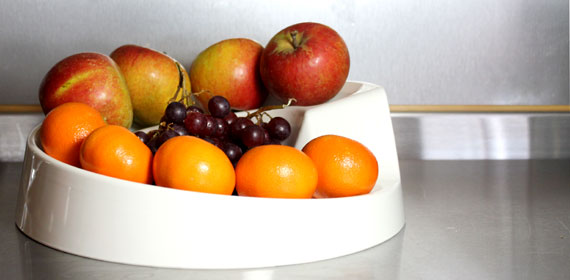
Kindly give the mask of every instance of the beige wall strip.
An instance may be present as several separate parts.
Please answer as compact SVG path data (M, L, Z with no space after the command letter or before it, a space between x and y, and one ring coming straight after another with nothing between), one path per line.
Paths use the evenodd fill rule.
M32 113L43 112L41 106L39 105L0 105L0 113Z

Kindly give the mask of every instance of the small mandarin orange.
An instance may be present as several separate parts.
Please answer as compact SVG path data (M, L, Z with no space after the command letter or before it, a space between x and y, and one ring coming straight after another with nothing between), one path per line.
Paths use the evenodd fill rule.
M236 188L238 195L243 196L265 197L272 198L311 198L317 185L317 169L309 157L301 151L293 147L281 145L262 145L249 150L241 157L236 166Z
M133 133L124 127L116 125L107 125L99 128L94 131L86 138L81 147L80 156L80 162L83 169L104 175L135 182L150 184L152 183L152 160L153 156L151 150Z
M74 166L79 167L80 163L79 157L80 147L85 138L94 130L106 124L100 112L86 104L77 102L68 102L60 105L49 112L43 122L40 131L40 139L44 151L53 158Z
M307 143L302 150L312 159L316 166L319 175L316 191L314 196L318 198L351 196L369 193L373 188L378 177L378 165L377 160L373 153L361 143L346 137L335 135L325 135L316 138Z
M192 136L177 136L168 140L161 145L155 154L153 165L153 172L156 185L178 189L218 194L231 195L235 186L235 172L232 164L223 151L212 144L202 139Z

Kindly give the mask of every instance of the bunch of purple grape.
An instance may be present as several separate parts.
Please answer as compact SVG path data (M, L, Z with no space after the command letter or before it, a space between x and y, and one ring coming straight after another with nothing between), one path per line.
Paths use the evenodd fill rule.
M182 102L171 102L167 107L158 129L147 132L140 131L134 132L151 150L154 154L163 143L173 137L187 135L199 137L213 144L223 150L233 164L237 163L243 153L254 147L267 144L279 144L290 136L291 130L289 122L281 117L273 117L267 122L263 122L261 117L256 125L252 120L256 115L249 115L245 117L239 117L233 112L227 99L222 96L214 96L209 101L207 105L209 113L205 113L203 109L194 105L186 107Z

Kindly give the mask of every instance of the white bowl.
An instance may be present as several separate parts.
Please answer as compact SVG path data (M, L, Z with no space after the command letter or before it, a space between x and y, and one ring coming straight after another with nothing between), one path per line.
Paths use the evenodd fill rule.
M300 149L310 140L323 134L335 134L347 136L363 143L373 151L379 162L379 177L376 185L370 194L351 197L323 199L279 199L229 196L185 191L130 182L89 172L55 160L42 151L37 126L28 138L17 208L16 225L29 237L50 247L73 254L106 261L148 266L182 268L246 268L276 266L303 263L338 257L366 249L386 241L400 231L404 224L404 216L399 168L388 104L384 90L378 86L366 83L348 82L336 98L322 105L307 107L290 107L270 113L274 116L285 116L292 125L292 135L287 143Z

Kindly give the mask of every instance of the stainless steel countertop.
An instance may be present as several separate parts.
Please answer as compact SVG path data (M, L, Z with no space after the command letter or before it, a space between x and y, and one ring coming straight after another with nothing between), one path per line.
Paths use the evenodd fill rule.
M5 279L196 279L570 279L570 159L562 160L432 161L406 160L400 161L406 218L406 227L393 238L373 248L348 256L307 264L249 270L184 270L141 267L103 262L70 255L41 245L23 235L14 224L16 198L22 164L0 162L0 278Z

